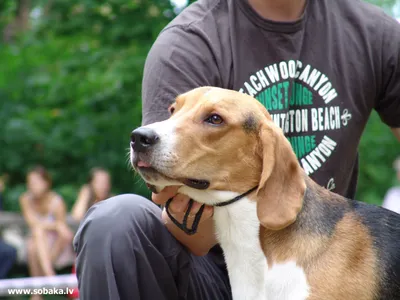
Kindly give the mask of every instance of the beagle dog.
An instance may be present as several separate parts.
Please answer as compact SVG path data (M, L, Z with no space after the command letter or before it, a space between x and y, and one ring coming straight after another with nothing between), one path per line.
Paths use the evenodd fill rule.
M347 199L318 185L305 174L283 132L273 121L266 109L255 99L239 92L211 87L200 87L177 97L175 103L170 107L171 117L167 120L133 130L131 137L131 164L147 183L155 187L158 191L169 185L180 185L179 193L186 194L199 203L215 206L214 217L217 238L224 252L234 300L379 300L400 299L400 216L382 208Z

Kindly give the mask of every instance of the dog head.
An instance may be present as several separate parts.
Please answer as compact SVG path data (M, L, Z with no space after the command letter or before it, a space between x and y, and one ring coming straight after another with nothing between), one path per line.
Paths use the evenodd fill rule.
M178 96L170 108L171 117L167 120L141 127L133 131L131 137L131 162L133 167L148 184L155 186L159 190L168 185L181 185L184 191L198 201L211 205L228 200L223 197L214 197L212 191L230 192L230 196L241 194L256 186L258 188L253 198L257 203L257 213L261 224L267 228L276 230L284 228L294 222L301 208L305 189L304 175L290 144L279 127L273 121L266 109L255 99L239 92L211 87L201 87Z

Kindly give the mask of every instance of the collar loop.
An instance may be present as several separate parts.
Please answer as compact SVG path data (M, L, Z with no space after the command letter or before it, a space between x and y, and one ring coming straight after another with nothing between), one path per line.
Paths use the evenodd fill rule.
M186 211L182 223L179 223L172 215L169 210L170 203L174 198L170 198L167 202L165 206L166 211L168 216L174 224L188 235L194 235L197 231L198 226L205 207L205 204L202 205L199 210L196 214L193 221L192 227L190 229L187 225L188 218L192 207L194 202L191 198L189 202L187 210ZM251 189L240 195L230 200L213 205L216 207L223 207L238 201L257 189L258 187L257 185Z

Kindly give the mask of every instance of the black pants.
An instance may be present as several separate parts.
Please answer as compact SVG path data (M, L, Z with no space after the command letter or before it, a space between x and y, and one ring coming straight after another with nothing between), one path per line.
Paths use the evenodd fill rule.
M0 240L0 279L4 279L13 265L16 259L16 249Z
M220 300L231 299L231 295L228 277L221 255L210 253L203 257L198 257L191 254L170 234L163 224L161 218L161 210L149 200L136 195L126 194L108 199L97 204L90 208L80 226L74 240L74 246L77 253L77 274L81 300L100 300L104 299L117 300L184 300Z

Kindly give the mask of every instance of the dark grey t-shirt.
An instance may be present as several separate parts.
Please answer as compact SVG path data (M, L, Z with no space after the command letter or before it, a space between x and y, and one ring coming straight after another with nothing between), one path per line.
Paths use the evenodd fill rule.
M169 115L167 109L177 95L199 86L210 85L241 91L253 96L263 103L286 134L292 145L304 170L319 184L350 198L354 197L357 178L357 151L359 140L372 109L376 109L383 121L391 127L400 127L400 25L376 7L357 0L309 0L302 18L298 21L290 23L273 22L262 18L252 9L246 0L199 0L187 8L161 32L149 54L145 66L143 84L143 124L167 119Z

